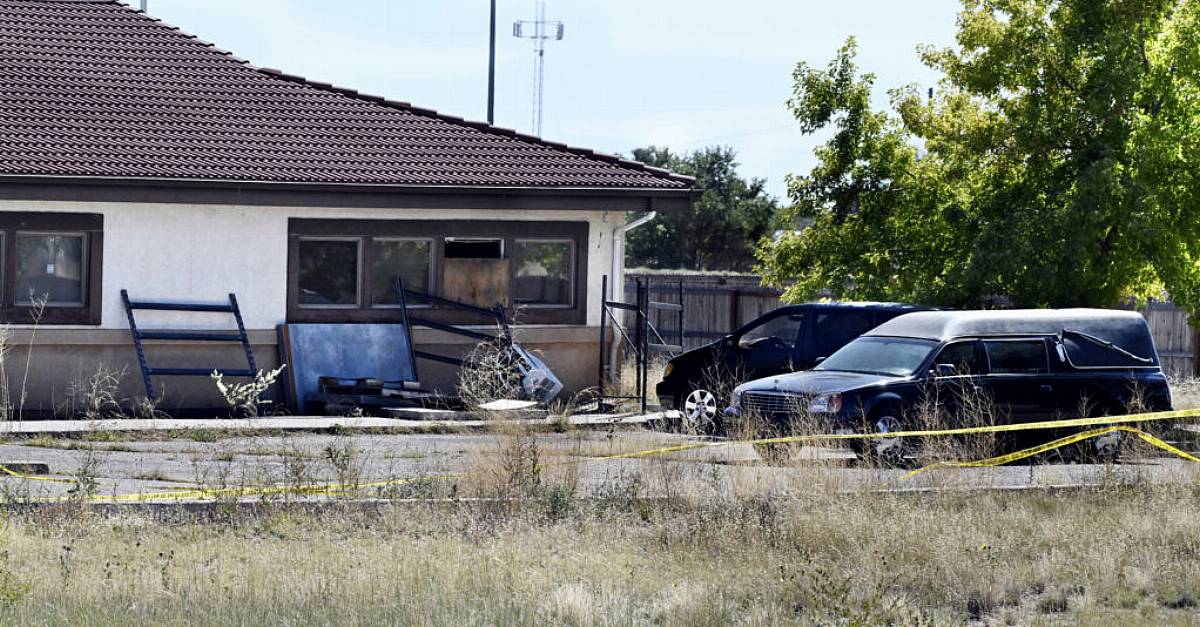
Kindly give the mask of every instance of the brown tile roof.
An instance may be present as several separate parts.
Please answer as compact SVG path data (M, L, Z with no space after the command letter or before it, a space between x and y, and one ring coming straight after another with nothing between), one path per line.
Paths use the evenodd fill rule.
M114 0L0 0L0 175L28 175L382 185L583 188L689 189L693 180L634 162L535 138L503 129L257 67Z

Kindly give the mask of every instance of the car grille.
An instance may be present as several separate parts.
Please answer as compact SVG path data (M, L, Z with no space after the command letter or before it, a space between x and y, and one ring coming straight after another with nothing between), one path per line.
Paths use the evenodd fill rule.
M765 416L789 416L797 414L803 406L806 399L803 395L768 392L745 392L741 395L740 408L743 412L749 412Z

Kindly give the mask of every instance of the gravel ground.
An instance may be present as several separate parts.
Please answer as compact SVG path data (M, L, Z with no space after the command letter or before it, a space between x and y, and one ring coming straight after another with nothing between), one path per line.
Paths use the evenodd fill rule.
M908 470L883 470L855 467L853 454L841 449L801 449L783 466L765 466L750 445L734 444L632 459L601 459L607 455L705 441L681 435L637 430L608 432L579 430L561 434L549 433L530 438L492 433L442 434L359 434L337 435L303 433L219 438L211 430L160 441L146 441L122 434L110 434L102 441L45 438L15 439L0 445L0 462L45 462L56 482L14 477L0 478L0 489L7 498L48 498L67 496L82 482L102 497L184 490L202 487L289 486L326 482L359 483L438 477L461 473L467 477L436 481L489 482L523 459L537 458L539 472L569 483L582 494L611 495L617 490L636 490L640 497L704 493L725 494L752 491L781 494L818 489L875 490L1015 488L1196 480L1200 465L1178 459L1149 455L1114 465L1021 464L1003 467L935 469L909 477Z

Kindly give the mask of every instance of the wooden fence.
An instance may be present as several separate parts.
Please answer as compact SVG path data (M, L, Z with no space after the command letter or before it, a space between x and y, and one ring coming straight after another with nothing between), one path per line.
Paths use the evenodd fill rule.
M784 304L780 299L781 290L762 287L758 275L745 274L629 272L626 277L624 302L635 302L637 280L648 282L652 301L678 303L681 286L684 306L684 348L691 349L720 338L763 314ZM1147 319L1158 348L1164 371L1175 377L1197 376L1197 351L1200 347L1196 329L1188 325L1188 313L1170 303L1154 302L1139 310ZM675 343L678 331L678 314L671 312L657 312L652 315L652 323L668 342Z
M651 299L660 302L679 303L681 285L684 305L684 349L694 348L721 338L750 321L780 306L780 291L762 287L758 276L738 274L677 274L627 273L624 302L635 302L637 280L649 282ZM678 331L678 314L670 312L655 312L650 320L662 336L673 344L676 340Z

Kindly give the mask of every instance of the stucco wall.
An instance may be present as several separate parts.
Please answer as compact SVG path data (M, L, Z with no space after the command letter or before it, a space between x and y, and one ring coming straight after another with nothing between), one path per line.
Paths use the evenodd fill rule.
M521 334L529 347L539 350L571 391L594 385L602 276L612 271L612 232L625 222L620 211L529 211L342 209L217 205L0 201L0 211L89 212L104 215L103 298L101 326L46 326L38 333L29 384L29 408L45 411L64 402L71 384L94 372L98 365L128 369L122 389L130 399L144 395L130 340L120 290L125 287L135 299L150 300L222 301L229 292L236 293L261 368L277 365L273 328L286 319L288 218L579 221L588 222L587 326L542 326L525 328ZM239 365L238 347L228 345L199 349L196 345L158 346L153 351L160 365L194 366ZM138 311L139 326L166 328L228 328L232 323L228 315ZM215 398L208 380L171 378L167 380L168 407L208 404ZM449 391L453 384L453 371L425 361L419 363L423 386ZM421 348L445 354L455 354L468 348L460 340L419 332L414 339ZM21 362L29 338L27 325L13 324L15 350L9 365Z
M601 276L610 272L613 230L625 222L623 213L595 211L530 211L343 209L214 205L0 201L0 211L86 212L104 214L103 307L101 328L128 328L119 293L125 287L137 299L223 300L230 291L237 294L247 328L269 330L285 320L287 285L287 235L289 218L470 220L491 219L541 221L585 221L589 223L587 324L598 325ZM147 325L208 327L199 315L145 312Z
M31 330L18 330L11 333L4 371L8 375L10 392L16 405L23 385L27 393L26 411L30 416L52 414L70 416L73 402L77 410L82 406L89 379L101 370L120 377L118 396L129 406L146 395L128 333L123 330L66 330L46 327L38 330L32 356L28 354ZM521 327L516 332L523 345L541 355L563 382L568 392L562 397L565 401L570 393L595 385L598 329L591 327L565 326L547 327ZM185 344L153 343L146 346L152 362L158 365L244 368L246 361L238 346L226 344L189 345ZM153 380L163 399L160 408L174 415L199 408L216 408L222 404L213 384L207 377L157 377ZM471 340L426 329L416 329L413 341L427 351L449 356L461 356L472 348ZM454 367L418 359L418 374L423 388L453 394L457 376ZM249 333L258 367L273 368L279 364L275 332L260 330ZM269 396L278 399L283 391L278 385ZM28 379L24 376L27 355L30 363Z

